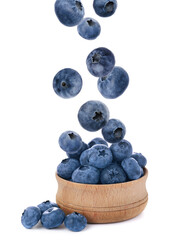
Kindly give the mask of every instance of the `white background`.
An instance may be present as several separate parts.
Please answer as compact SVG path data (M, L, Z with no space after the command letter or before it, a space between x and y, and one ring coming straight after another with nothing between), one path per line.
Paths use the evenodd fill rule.
M109 18L99 18L93 10L92 0L82 0L86 13L86 17L91 16L98 20L103 28L100 37L94 41L86 41L77 34L76 27L71 28L63 26L57 19L54 12L54 0L14 0L0 2L0 96L0 170L0 195L0 233L4 239L42 239L88 239L93 238L105 239L111 237L117 239L132 239L137 240L163 237L167 239L174 239L174 223L175 205L174 188L175 159L174 155L175 147L175 116L174 112L175 90L175 41L174 28L175 16L174 11L175 5L173 0L146 0L118 0L118 8L115 14ZM149 197L149 202L144 212L134 219L122 223L106 224L89 224L84 231L77 233L71 232L63 227L53 230L47 230L40 227L30 230L24 229L20 222L21 214L26 207L37 204L48 199L55 201L57 186L55 178L55 172L57 165L67 156L59 148L57 141L60 134L66 130L73 130L78 132L85 142L89 142L92 138L101 136L100 131L94 133L88 132L80 127L77 118L78 108L88 100L100 100L109 107L111 118L119 118L126 126L127 130L126 139L132 143L134 151L143 153L148 159L147 167L149 171L147 186ZM130 83L128 88L122 96L114 100L108 100L102 97L97 89L97 79L88 72L85 62L87 56L95 47L106 47L113 51L116 58L116 65L123 67L128 73L130 77ZM83 88L79 95L72 99L65 100L58 97L52 89L52 81L55 74L64 67L70 67L76 69L83 77Z

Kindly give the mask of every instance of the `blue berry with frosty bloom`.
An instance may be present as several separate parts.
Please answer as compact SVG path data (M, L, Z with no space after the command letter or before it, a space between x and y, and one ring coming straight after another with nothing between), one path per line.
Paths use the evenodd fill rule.
M75 26L78 25L83 18L85 13L84 10L84 8L80 0L56 0L55 5L55 12L57 17L61 23L69 27Z
M81 137L76 132L72 131L66 131L62 133L59 138L59 144L62 149L66 152L73 154L78 152L81 148L83 143Z
M132 146L130 142L124 139L122 140L121 141L117 143L113 143L110 147L112 153L114 158L117 162L121 162L123 159L128 158L131 156L132 152Z
M140 178L143 173L142 169L141 168L138 163L134 158L130 157L131 158L127 158L122 161L121 164L122 167L130 180L135 180Z
M88 40L92 40L96 39L99 35L101 31L101 27L97 20L96 20L92 18L84 18L80 23L77 28L79 35L83 38Z
M53 80L53 88L56 94L61 97L66 99L74 97L81 91L82 87L82 79L80 75L76 70L70 68L66 68L61 70L55 75L55 76Z
M108 49L103 47L99 47L101 48L94 49L88 56L86 60L86 64L89 71L93 76L98 77L103 77L107 75L113 70L115 63L115 59L114 54Z
M115 0L94 0L93 5L94 11L95 9L96 14L102 17L107 17L112 16L115 12L117 8L117 1Z
M76 212L74 212L72 213L67 215L64 221L64 225L70 230L74 232L78 232L83 230L86 226L87 224L87 220L83 215Z
M127 88L129 83L129 77L127 73L123 68L119 67L114 67L114 69L106 76L99 78L97 83L98 89L102 96L108 99L114 99L122 95Z
M103 103L99 101L88 101L81 106L78 113L78 119L81 126L85 129L89 131L97 131L103 127L104 127L107 122L109 118L109 111L106 105Z
M22 214L21 221L22 224L25 228L30 229L36 225L39 221L41 217L41 213L40 208L33 206L26 208Z
M74 170L78 168L80 165L79 161L76 159L71 158L67 158L67 159L62 160L62 162L58 165L57 170L58 177L59 176L63 178L68 180L71 179L72 174Z

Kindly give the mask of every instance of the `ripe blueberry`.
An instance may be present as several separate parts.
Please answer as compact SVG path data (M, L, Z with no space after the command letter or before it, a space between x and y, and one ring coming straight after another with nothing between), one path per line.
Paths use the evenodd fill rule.
M100 176L100 172L97 168L90 166L81 166L75 170L72 175L72 178L73 182L88 184L97 184L99 181Z
M108 166L112 163L113 159L113 157L110 149L105 145L101 144L97 144L90 148L88 154L89 161L89 165L90 165L97 168L104 168Z
M61 23L69 27L75 26L75 25L79 24L79 22L83 19L84 13L84 8L80 0L57 0L55 3L55 12L57 17Z
M109 49L103 47L99 47L101 48L94 49L88 56L86 60L87 67L89 71L93 76L98 77L103 77L110 73L114 67L115 63L115 58L113 54Z
M78 118L79 122L83 128L89 131L97 131L103 127L107 122L109 118L109 111L106 105L99 101L89 101L84 104L83 104L79 110L78 114Z
M75 159L71 158L66 159L62 160L62 161L59 165L58 164L57 171L58 176L59 176L65 179L69 180L71 178L73 171L79 167L80 165L79 161Z
M113 99L118 97L123 94L127 87L128 87L129 81L129 77L127 73L123 68L119 67L114 67L113 69L107 76L99 78L97 83L98 89L104 98Z
M41 218L41 222L43 226L44 227L50 229L55 228L61 225L63 222L65 218L65 214L61 209L56 207L51 207L53 208L50 208L43 213Z
M76 132L72 131L65 131L67 132L63 132L59 138L59 144L62 149L66 152L71 153L73 154L78 152L81 148L83 143L82 144L82 140L81 138Z
M125 125L119 120L117 119L110 119L107 123L102 129L102 134L105 140L110 143L113 143L121 141L124 138L126 131Z
M130 180L135 180L141 177L141 175L143 172L141 168L138 163L134 158L131 157L129 158L124 159L121 163L122 168L123 168L127 175Z
M133 158L137 161L139 165L143 168L145 167L147 163L147 159L140 153L134 153L130 156Z
M108 184L121 183L126 181L127 179L125 172L123 170L118 164L114 163L110 165L102 170L100 177L100 180L102 184Z
M77 28L79 35L85 39L89 40L93 40L96 39L99 35L101 31L101 27L99 23L95 19L91 18L84 18L80 23Z
M82 85L82 79L79 73L76 71L70 68L67 68L60 70L55 76L53 80L53 88L56 94L61 97L64 98L70 98L74 97L81 91Z
M27 208L26 208L22 214L21 221L22 225L26 228L29 229L36 225L40 219L41 217L41 213L40 208L32 206Z
M82 215L76 212L74 212L66 216L65 221L64 219L64 224L66 227L67 228L72 231L77 232L81 231L82 230L86 227L87 223L87 222L86 218Z
M95 11L97 15L101 16L102 17L108 17L114 14L117 8L117 1L115 0L94 0L93 5Z
M126 140L122 139L124 140L121 140L121 141L117 143L113 143L110 147L111 150L114 158L117 162L121 162L123 159L128 158L131 156L132 152L132 147L131 143Z

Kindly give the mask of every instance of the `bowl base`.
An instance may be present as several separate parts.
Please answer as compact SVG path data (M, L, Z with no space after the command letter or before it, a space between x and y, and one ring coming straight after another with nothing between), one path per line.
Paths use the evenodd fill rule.
M83 215L87 218L87 222L90 223L111 223L124 221L133 218L137 216L143 211L147 204L148 200L148 194L145 198L137 202L122 206L118 207L106 208L98 208L100 209L94 208L87 208L81 209L77 206L66 205L63 203L57 198L56 201L59 207L64 211L66 215L71 213L73 212L77 212Z

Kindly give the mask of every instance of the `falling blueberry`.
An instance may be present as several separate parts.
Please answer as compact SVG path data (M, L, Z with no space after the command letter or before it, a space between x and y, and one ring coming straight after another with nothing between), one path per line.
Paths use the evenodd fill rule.
M115 58L113 54L109 49L103 47L99 47L101 48L94 49L88 56L86 60L87 67L89 71L93 76L98 77L103 77L110 73L113 69L115 64Z
M84 8L80 0L57 0L55 3L55 12L57 17L61 23L69 27L75 26L78 25L83 18L84 14Z

